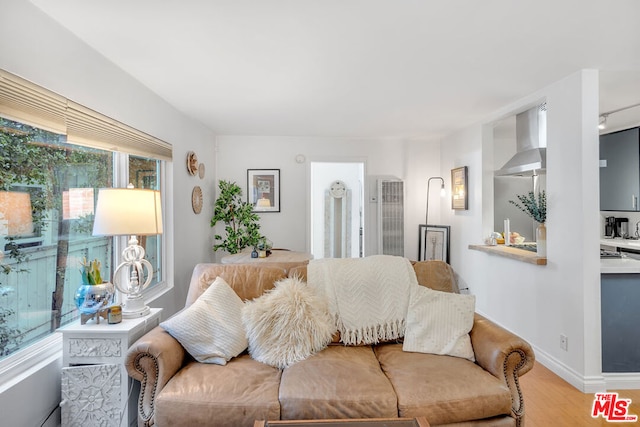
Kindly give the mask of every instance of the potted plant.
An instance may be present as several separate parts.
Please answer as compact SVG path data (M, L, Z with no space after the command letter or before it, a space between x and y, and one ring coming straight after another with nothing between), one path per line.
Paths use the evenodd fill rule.
M113 284L103 281L101 273L101 263L96 259L89 261L83 257L80 270L82 282L75 295L75 302L78 309L83 315L94 315L100 310L111 304L115 293Z
M546 257L546 228L545 224L546 220L546 192L543 190L536 195L532 190L525 195L516 195L520 203L510 200L509 202L536 221L538 224L536 231L537 254L542 257Z
M92 261L88 262L86 258L83 258L81 265L81 270L82 281L84 285L95 285L103 283L101 275L101 264L96 258Z
M214 214L211 220L211 227L214 227L219 221L225 224L224 230L226 235L215 234L214 238L216 242L213 247L214 251L222 249L231 254L235 254L247 247L252 247L257 245L264 237L260 234L259 216L253 211L253 206L249 203L242 200L242 190L235 182L231 182L220 180L218 185L220 192L214 206Z

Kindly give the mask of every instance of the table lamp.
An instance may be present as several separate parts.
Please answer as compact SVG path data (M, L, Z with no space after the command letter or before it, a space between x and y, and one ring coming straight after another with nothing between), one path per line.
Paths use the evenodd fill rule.
M153 272L151 264L144 258L145 252L144 248L138 244L137 236L163 234L160 191L144 189L134 189L131 185L127 188L108 188L99 190L94 222L93 235L112 236L130 235L128 246L123 250L122 257L124 261L114 271L113 281L116 288L122 293L127 295L122 314L126 318L141 317L150 313L149 307L144 304L142 292L151 283ZM121 271L129 275L126 283L121 283L123 275Z

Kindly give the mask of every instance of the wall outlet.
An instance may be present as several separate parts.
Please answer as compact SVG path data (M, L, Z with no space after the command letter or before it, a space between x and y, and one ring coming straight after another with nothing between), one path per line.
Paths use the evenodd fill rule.
M568 337L565 335L561 334L560 337L560 348L565 351L568 351Z

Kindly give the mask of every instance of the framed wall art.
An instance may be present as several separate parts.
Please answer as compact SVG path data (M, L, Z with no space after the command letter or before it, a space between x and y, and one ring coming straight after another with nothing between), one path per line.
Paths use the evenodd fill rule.
M449 258L450 230L450 226L434 225L429 225L419 224L419 240L418 261L432 260L440 260L449 263Z
M452 185L451 200L451 205L452 209L463 210L467 210L468 208L467 174L467 166L451 169L451 181Z
M280 169L247 169L247 194L248 202L252 204L255 212L280 212Z

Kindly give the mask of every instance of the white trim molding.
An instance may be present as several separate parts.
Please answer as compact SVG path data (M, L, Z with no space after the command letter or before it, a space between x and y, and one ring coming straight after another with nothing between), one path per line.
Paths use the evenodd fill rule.
M42 367L50 363L57 358L62 359L62 339L60 333L56 332L45 338L42 339L27 347L16 352L0 362L0 393L6 391Z
M603 373L604 378L607 386L607 390L619 390L640 389L640 373L636 372L631 373Z
M585 393L593 393L606 391L607 387L603 376L584 376L570 368L560 361L534 346L533 346L536 357L536 361L543 365L557 375L577 389Z

